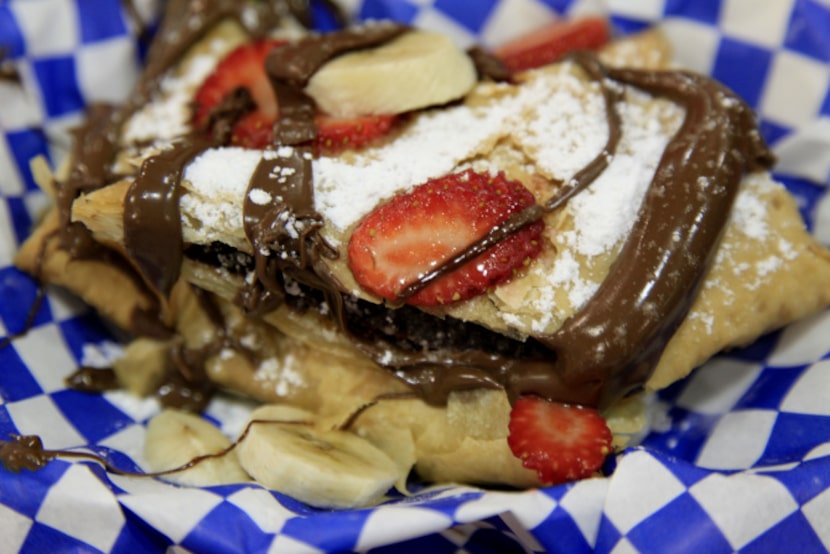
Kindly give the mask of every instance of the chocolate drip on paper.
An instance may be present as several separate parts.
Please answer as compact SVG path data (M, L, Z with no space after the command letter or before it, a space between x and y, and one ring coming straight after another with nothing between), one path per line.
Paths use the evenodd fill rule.
M22 85L20 74L17 69L15 62L10 56L8 47L0 45L0 82L4 81L18 85Z
M82 366L65 379L66 386L71 389L86 392L100 393L105 391L117 389L121 386L117 379L114 371L110 368L98 368Z

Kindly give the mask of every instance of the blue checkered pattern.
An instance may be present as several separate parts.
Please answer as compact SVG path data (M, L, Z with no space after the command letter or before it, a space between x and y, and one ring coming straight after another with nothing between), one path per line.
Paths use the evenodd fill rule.
M251 485L185 490L159 481L111 476L95 464L56 460L40 471L15 474L0 469L0 550L35 552L60 550L118 552L161 551L174 544L193 552L328 551L411 552L718 552L827 551L830 542L830 311L713 360L686 380L662 392L655 402L655 428L640 444L614 459L612 476L537 491L509 492L456 487L432 489L370 509L341 512L316 511L280 494ZM680 0L630 0L605 7L621 35L658 23L666 29L683 64L723 80L753 104L780 159L780 177L795 195L812 231L827 244L830 236L830 7L818 0L692 2ZM0 0L0 44L18 67L23 88L0 84L0 338L22 329L38 288L11 264L13 252L27 234L44 199L34 183L27 161L37 154L56 161L68 145L66 132L89 101L123 98L134 80L142 50L136 43L136 28L116 0ZM31 331L0 352L0 434L40 434L48 448L87 447L126 469L137 469L145 423L158 407L120 392L91 396L65 389L62 379L81 362L105 364L119 349L96 316L60 291L49 290ZM582 13L598 4L588 0L362 0L354 9L363 18L389 17L451 33L462 43L475 40L492 45L558 14ZM229 399L218 399L208 413L220 422L232 407ZM136 2L146 15L154 12L153 2Z

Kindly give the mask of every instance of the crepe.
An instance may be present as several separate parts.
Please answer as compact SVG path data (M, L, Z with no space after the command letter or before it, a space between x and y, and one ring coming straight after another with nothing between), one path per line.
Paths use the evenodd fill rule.
M331 316L330 296L298 306L307 288L274 309L245 316L238 294L258 278L250 267L257 253L244 231L242 208L251 177L263 153L213 146L188 165L181 183L180 222L185 253L179 279L170 296L158 297L158 283L127 264L106 266L106 274L94 260L72 259L55 242L58 213L49 217L18 253L16 264L47 281L68 287L124 329L143 335L134 315L156 308L171 336L137 339L116 369L125 385L141 395L157 390L171 351L199 353L209 383L268 402L285 402L311 410L323 422L349 422L348 429L367 438L407 470L411 466L426 480L503 484L524 487L540 484L538 474L523 467L506 442L512 400L509 387L463 387L445 394L444 402L426 401L402 367L386 367ZM356 224L378 205L428 179L470 169L480 172L503 171L508 178L522 182L541 204L564 188L577 171L603 152L607 140L609 107L602 84L583 64L570 60L522 74L512 83L480 82L460 102L416 111L398 134L367 148L314 160L314 208L323 218L319 236L338 255L320 256L314 270L340 285L339 293L361 310L388 309L379 298L361 287L352 276L345 249ZM666 387L720 350L749 343L762 334L830 305L830 254L806 232L794 201L765 169L754 167L743 177L715 251L687 310L644 373L609 396L591 391L618 436L638 431L644 419L631 395ZM423 321L452 322L518 343L553 336L588 304L615 267L662 156L687 114L681 105L618 82L622 138L601 176L560 208L545 214L541 253L513 279L469 300L418 311ZM177 132L148 136L124 133L114 165L121 177L72 201L71 220L90 230L95 240L131 259L123 228L126 199L142 160L168 150ZM653 70L667 68L669 56L660 35L649 33L610 46L598 56L606 66ZM217 59L240 41L240 28L225 23L193 47ZM185 95L197 85L189 78L169 81L144 109L130 115L137 120L165 103L164 96ZM196 54L169 69L171 75L189 76ZM554 400L581 402L583 394ZM295 284L282 282L290 297ZM577 353L587 360L594 352ZM217 171L232 163L232 171Z

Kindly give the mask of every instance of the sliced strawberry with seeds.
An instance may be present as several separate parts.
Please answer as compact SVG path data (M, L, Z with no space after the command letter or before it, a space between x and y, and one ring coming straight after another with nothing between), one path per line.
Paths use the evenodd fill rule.
M390 301L399 302L405 289L458 255L512 215L535 203L533 195L520 182L508 180L503 173L492 175L467 171L428 181L378 207L357 225L348 245L349 265L358 283L367 290ZM511 235L463 265L441 276L405 300L410 305L435 306L468 299L508 279L541 251L540 237L544 222L536 221Z
M380 137L386 135L393 127L398 120L398 116L394 114L385 114L383 115L370 115L352 118L336 118L325 115L318 115L315 119L317 130L316 146L320 154L335 154L347 149L358 149L366 146Z
M265 60L269 53L285 42L274 40L257 40L240 46L230 52L217 66L198 89L194 98L194 109L193 122L194 128L211 132L217 110L222 109L224 102L241 88L246 90L251 101L252 110L240 117L235 123L231 131L231 142L236 145L254 148L265 148L271 141L273 124L278 115L278 103L264 67Z
M557 61L569 52L582 49L595 50L606 44L610 38L609 24L606 19L599 17L586 17L572 20L563 19L555 21L535 31L506 43L495 49L493 53L502 61L511 73L537 68Z
M549 401L533 396L522 396L515 402L510 415L508 443L514 455L521 459L524 467L536 471L541 481L547 484L557 484L589 477L599 469L612 449L612 435L605 421L595 409Z

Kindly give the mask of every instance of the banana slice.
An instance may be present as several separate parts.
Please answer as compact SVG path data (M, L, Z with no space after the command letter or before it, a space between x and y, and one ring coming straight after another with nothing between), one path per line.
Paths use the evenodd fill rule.
M257 482L314 506L324 508L351 508L366 505L378 499L391 488L400 477L401 470L387 455L366 440L346 431L322 429L311 423L311 414L293 408L265 406L254 411L250 420L265 421L251 424L238 446L239 459L242 466Z
M346 54L338 57L321 67L310 80L305 90L322 110L335 117L353 117L365 115L394 114L445 103L463 97L475 85L477 78L475 67L469 57L448 38L436 33L412 30L379 47Z
M145 458L151 471L163 471L184 465L200 456L219 452L229 447L232 443L219 429L200 417L189 413L175 410L165 410L150 420L147 428L144 450ZM179 484L193 486L208 486L251 481L239 463L236 453L233 450L221 456L204 460L185 470L165 475L164 478Z

